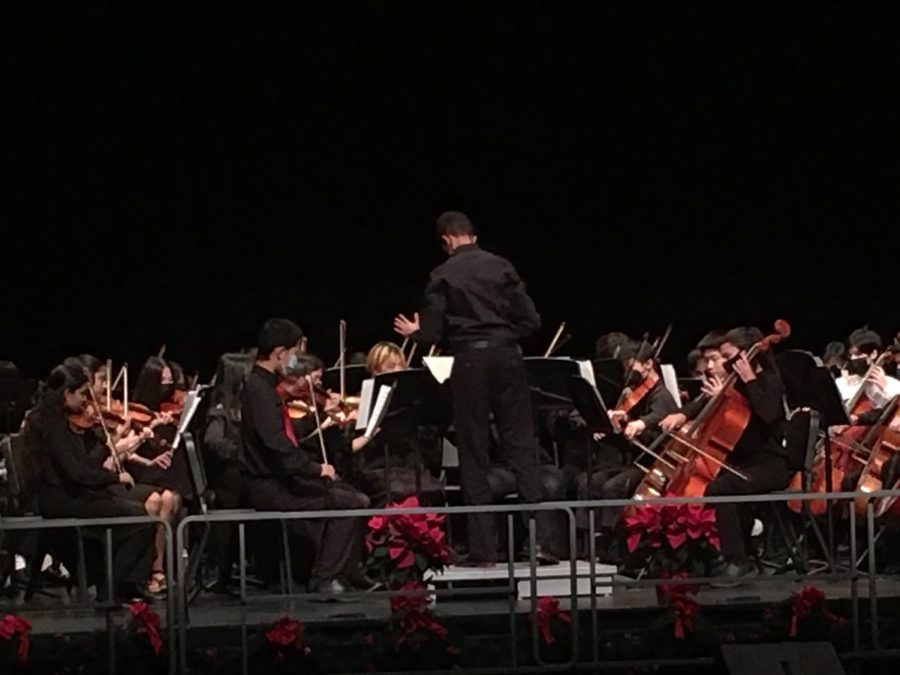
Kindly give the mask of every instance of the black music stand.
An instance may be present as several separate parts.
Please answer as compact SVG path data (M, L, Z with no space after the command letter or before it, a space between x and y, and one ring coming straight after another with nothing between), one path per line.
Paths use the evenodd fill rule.
M597 390L600 394L604 402L608 402L614 404L618 399L624 387L625 376L623 363L618 359L593 359L591 363L594 373Z
M826 430L831 426L850 424L842 399L829 369L824 366L819 358L810 352L801 350L788 350L777 355L776 359L785 387L785 398L790 409L808 408L818 414L821 428L825 429L825 441L824 452L826 492L833 492L831 448L830 437ZM828 537L827 541L828 549L826 553L829 567L833 569L834 537L833 503L829 499L826 505ZM809 508L809 501L804 499L803 508L807 520L818 530ZM804 490L808 490L807 476L804 475Z
M37 381L32 379L23 379L14 378L10 379L0 379L0 415L2 415L2 433L15 433L19 429L22 420L32 401L33 396L37 389Z
M358 364L356 365L348 365L345 369L345 379L346 395L351 396L358 395L361 389L362 382L369 377L367 366ZM340 368L331 368L324 371L322 375L322 385L324 389L329 390L336 393L340 393Z
M446 384L440 385L426 368L416 368L381 374L374 378L372 407L382 386L392 387L392 394L378 432L378 436L384 448L384 477L388 501L391 500L389 468L389 448L391 443L407 436L420 426L444 425L450 417L449 392ZM421 496L421 468L423 464L419 446L415 443L416 463L416 492L417 498Z
M604 400L598 389L578 374L570 377L568 385L572 402L575 408L582 416L592 436L596 433L601 433L605 436L612 437L616 433L608 414ZM592 475L592 457L594 453L593 445L587 453L586 462L587 486L590 491Z
M523 362L525 368L529 386L532 392L534 404L542 410L569 410L573 406L569 388L570 377L579 375L579 366L577 361L566 357L524 357Z

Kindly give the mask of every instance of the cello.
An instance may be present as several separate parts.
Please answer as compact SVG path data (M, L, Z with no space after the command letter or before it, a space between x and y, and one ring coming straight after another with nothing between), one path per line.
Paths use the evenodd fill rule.
M831 449L831 483L832 487L841 485L853 462L868 464L868 459L859 458L859 450L869 455L868 443L873 441L870 426L852 425L843 429L830 439ZM882 366L891 357L892 353L889 349L879 356L868 369L853 396L845 405L848 416L857 417L873 409L872 404L865 394L865 383L872 371ZM827 446L824 437L818 444L816 457L811 468L812 479L810 485L810 493L825 493L827 487L825 454ZM815 516L822 516L827 510L827 500L817 499L808 501L810 513ZM788 491L803 492L803 472L798 472L791 480ZM786 505L795 513L802 513L803 502L799 500L789 500Z
M747 476L728 463L728 457L737 445L751 419L752 411L746 398L734 388L739 376L733 370L726 378L720 391L708 400L699 414L692 422L688 431L666 431L650 448L641 448L657 459L651 467L645 470L645 475L634 494L634 500L640 500L662 496L699 497L704 496L707 487L717 476L720 470L726 470L745 480ZM785 320L777 320L774 325L774 332L753 345L747 352L747 359L752 362L756 357L789 336L791 328Z

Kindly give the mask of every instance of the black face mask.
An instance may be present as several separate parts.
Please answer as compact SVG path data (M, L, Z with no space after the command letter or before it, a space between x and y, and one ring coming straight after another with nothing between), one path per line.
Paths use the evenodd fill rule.
M869 365L866 358L855 358L853 359L849 359L846 365L847 372L852 375L863 376L869 369Z
M631 370L628 375L625 382L625 386L629 388L635 388L639 386L643 383L645 379L644 375L639 372L635 370Z
M740 354L736 354L736 355L724 361L723 365L723 369L726 374L733 372L733 368L736 361L740 358Z
M170 400L174 394L175 388L174 384L160 384L160 392L161 400L165 402Z

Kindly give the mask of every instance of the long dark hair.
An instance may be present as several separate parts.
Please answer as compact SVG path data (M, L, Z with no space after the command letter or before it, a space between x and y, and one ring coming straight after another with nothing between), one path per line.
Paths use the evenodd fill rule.
M217 367L215 378L216 382L211 395L210 412L221 406L234 420L240 408L240 398L245 378L252 368L255 358L254 353L226 353L221 355Z
M142 404L155 411L160 411L160 406L164 399L161 385L163 369L169 368L169 364L163 359L157 356L152 356L147 359L138 376L134 389L132 399L136 402Z
M63 400L65 392L74 392L90 380L84 367L79 367L69 364L61 364L52 369L47 378L42 384L35 398L36 404L29 417L29 425L38 420L50 416L58 416L63 414Z

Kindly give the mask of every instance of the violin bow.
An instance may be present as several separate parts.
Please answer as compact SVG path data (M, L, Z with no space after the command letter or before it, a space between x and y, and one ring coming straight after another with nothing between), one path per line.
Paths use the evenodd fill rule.
M310 406L313 412L316 424L316 431L318 434L323 462L325 464L329 464L328 459L324 436L321 432L322 425L320 419L319 410L315 398L315 391L311 376L306 374L306 378L310 393Z
M161 347L158 352L157 357L161 359L164 357L167 348L167 344L162 344Z
M658 360L660 353L671 335L673 324L669 323L662 335L658 338L654 344L654 361Z
M340 367L339 374L340 398L343 404L346 400L346 345L347 323L345 320L341 319L339 323L339 363Z
M107 411L111 410L112 394L112 359L107 359L105 366L105 392L107 404Z
M107 425L101 411L101 407L98 402L92 386L88 387L89 394L95 408L98 412L98 416L104 435L107 447L113 460L113 463L117 473L119 474L123 473L123 469L117 454L116 449ZM126 484L126 489L131 489L130 485Z
M565 330L566 322L562 321L544 355L544 358L549 358L556 347L559 340L562 335L563 331Z

